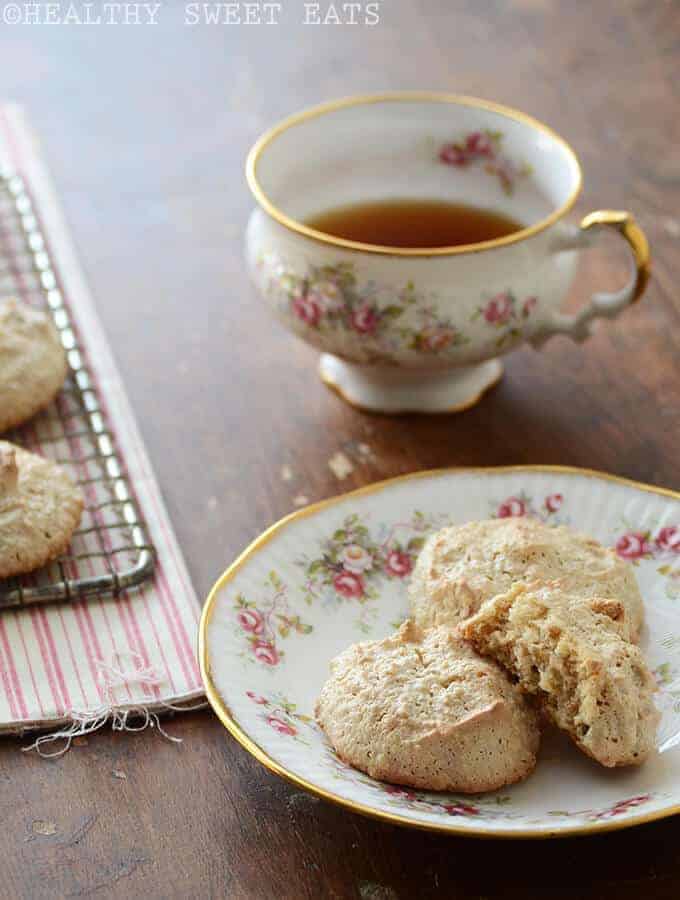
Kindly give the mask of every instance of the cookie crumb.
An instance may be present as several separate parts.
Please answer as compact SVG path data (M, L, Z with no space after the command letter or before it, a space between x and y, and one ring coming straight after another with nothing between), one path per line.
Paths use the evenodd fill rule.
M55 822L44 820L35 820L32 822L31 829L34 835L51 836L57 833L57 827Z
M359 884L359 893L362 900L397 900L398 895L394 889L388 886L373 882L364 881Z
M293 472L290 466L286 464L282 466L280 471L281 479L285 482L289 482L293 480Z
M367 464L377 462L377 457L372 447L365 441L361 441L350 439L343 442L341 446L341 451L345 451L349 458L357 462Z
M664 221L664 229L667 234L672 237L680 237L680 221L676 219L672 218L666 218Z
M117 769L112 770L112 775L116 778L120 780L127 780L127 776L125 772L121 770Z
M299 494L293 498L293 502L294 506L298 507L302 507L308 505L309 499L305 494Z
M341 451L337 451L328 461L328 466L338 480L343 480L354 471L354 466L345 453Z

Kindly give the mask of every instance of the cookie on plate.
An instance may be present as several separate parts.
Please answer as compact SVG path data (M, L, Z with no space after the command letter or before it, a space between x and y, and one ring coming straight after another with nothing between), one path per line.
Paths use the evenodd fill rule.
M419 640L413 624L408 620L396 633L385 639L352 645L331 662L331 675L322 690L315 709L317 719L341 759L379 780L425 789L474 793L493 790L523 779L534 769L539 742L539 731L536 713L497 665L478 656L472 648L446 628L435 629Z
M0 433L18 425L29 419L50 403L63 384L67 373L67 359L57 331L51 319L44 313L11 298L0 301Z
M563 526L552 527L532 518L518 517L470 522L463 525L444 528L429 538L422 550L415 567L409 589L412 615L417 626L423 630L440 625L454 626L475 613L486 600L509 590L516 582L559 581L564 593L579 597L607 597L619 600L625 608L624 631L629 639L637 641L643 620L643 604L632 565L593 539Z
M521 690L537 696L544 711L557 726L567 732L580 749L603 765L609 767L641 764L655 748L655 736L660 716L653 702L655 683L639 648L625 639L623 604L613 599L564 596L558 584L548 585L517 585L509 592L486 602L478 613L461 625L461 634L480 652L501 664L517 680Z
M0 441L0 579L28 572L41 567L64 551L80 521L83 505L81 492L62 469L55 464L8 442Z

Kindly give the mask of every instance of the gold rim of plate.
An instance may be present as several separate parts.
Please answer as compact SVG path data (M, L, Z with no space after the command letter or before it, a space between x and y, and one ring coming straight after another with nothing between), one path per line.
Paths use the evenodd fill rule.
M445 256L467 254L510 245L531 237L547 228L563 217L573 206L581 191L583 180L582 169L577 155L569 143L551 128L539 120L511 107L470 96L439 92L415 91L403 91L345 97L305 109L284 119L264 133L252 147L247 156L245 171L248 184L257 202L264 211L282 226L318 242L342 248L383 255L418 257ZM268 197L258 180L257 165L264 150L282 133L303 122L348 107L389 102L411 102L415 101L445 103L482 109L529 126L547 135L565 150L574 163L577 178L575 186L566 201L546 217L534 224L504 237L472 244L430 248L404 248L358 242L332 236L311 228L281 211Z
M287 515L269 527L245 549L217 580L209 593L203 608L199 624L198 649L200 670L208 701L222 723L241 746L270 771L312 794L367 817L390 823L429 831L474 837L505 839L542 839L593 834L620 830L680 814L680 804L620 820L570 826L560 829L525 829L499 830L477 827L460 827L416 820L359 803L327 790L288 770L274 759L248 735L233 717L213 682L208 658L207 631L217 598L223 587L230 582L248 559L265 546L287 525L351 498L376 493L401 482L450 474L499 474L517 472L530 472L568 474L606 480L680 501L680 492L655 486L596 470L562 465L513 465L493 467L453 467L425 470L398 476L368 485L315 503Z

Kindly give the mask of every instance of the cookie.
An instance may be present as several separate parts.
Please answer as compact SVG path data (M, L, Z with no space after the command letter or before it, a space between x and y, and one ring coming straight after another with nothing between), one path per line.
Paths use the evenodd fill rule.
M539 731L536 713L497 665L482 658L448 628L434 629L420 640L410 620L389 638L352 645L332 661L330 675L316 704L316 718L341 759L379 780L424 789L474 793L490 791L525 778L534 769L539 742Z
M57 331L51 319L44 313L34 309L12 298L0 301L0 433L23 423L49 404L62 386L67 374L67 359Z
M625 609L624 631L631 640L637 641L643 621L643 603L631 564L619 558L613 550L606 549L595 540L563 526L550 527L535 519L519 517L479 521L445 528L429 538L422 550L415 567L410 585L411 612L417 626L423 630L440 625L454 626L475 613L486 600L509 590L516 583L559 581L564 593L579 597L609 597L621 601Z
M510 591L486 602L476 614L461 626L461 634L480 652L501 664L525 692L537 696L544 711L555 724L567 733L581 750L606 767L638 765L654 750L656 730L660 717L653 701L655 683L639 648L626 639L623 604L608 598L584 598L564 595L558 584L546 585L517 585Z
M81 518L83 503L81 492L62 469L55 464L5 441L0 441L0 579L37 569L56 557L65 550Z

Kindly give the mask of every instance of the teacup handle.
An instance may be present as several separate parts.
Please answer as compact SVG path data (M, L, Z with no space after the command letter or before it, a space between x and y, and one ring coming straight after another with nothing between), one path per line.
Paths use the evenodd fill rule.
M558 251L581 248L591 245L591 238L606 227L614 229L625 239L631 249L632 275L628 284L619 291L593 294L589 303L576 314L555 313L530 340L536 346L540 346L546 339L555 334L565 334L580 342L590 335L592 321L598 317L615 318L625 308L639 299L644 292L650 276L650 254L647 238L631 213L611 210L598 210L584 217L572 236L559 241L554 249Z

